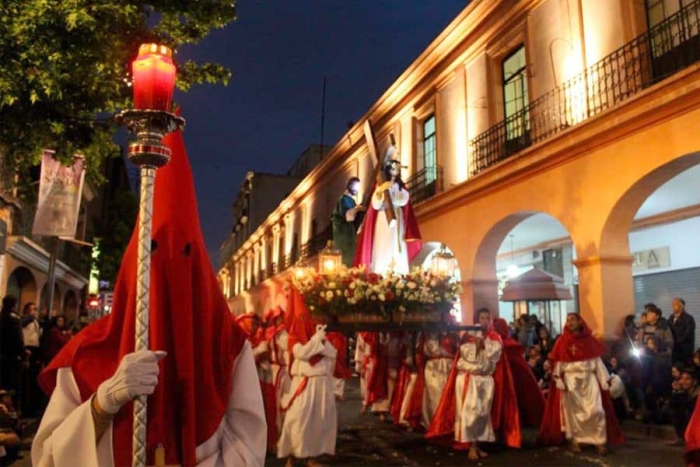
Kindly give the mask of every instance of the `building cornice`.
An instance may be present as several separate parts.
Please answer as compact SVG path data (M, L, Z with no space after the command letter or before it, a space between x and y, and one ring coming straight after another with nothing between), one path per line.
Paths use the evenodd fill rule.
M50 254L40 246L25 236L10 236L8 239L8 245L7 252L15 258L31 267L44 273L48 273ZM56 261L56 279L66 284L75 289L81 289L88 283L88 279L83 277L74 271L62 261Z

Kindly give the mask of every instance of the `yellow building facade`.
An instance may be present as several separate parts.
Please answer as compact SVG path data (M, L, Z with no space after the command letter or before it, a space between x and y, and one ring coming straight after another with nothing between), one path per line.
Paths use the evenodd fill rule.
M541 251L553 245L569 248L565 269L573 271L576 302L567 309L580 311L597 335L613 337L625 316L639 310L634 287L636 253L630 248L631 233L700 217L700 195L696 168L700 163L700 34L700 2L670 0L475 0L443 31L267 219L224 263L219 274L233 312L262 311L284 303L284 275L291 265L314 255L337 199L351 175L366 180L372 177L374 161L369 157L361 125L369 119L384 150L392 133L397 142L426 248L422 258L441 243L447 245L457 258L463 289L461 307L465 323L482 305L498 311L502 266L517 254ZM664 187L679 195L645 216L640 209ZM668 186L683 175L685 183ZM533 227L528 237L522 225ZM259 270L273 272L260 277ZM694 199L689 188L699 193Z

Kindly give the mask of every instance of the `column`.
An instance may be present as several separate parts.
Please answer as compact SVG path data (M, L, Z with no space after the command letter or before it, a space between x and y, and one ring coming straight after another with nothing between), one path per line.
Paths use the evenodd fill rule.
M469 325L473 324L475 312L481 308L488 308L491 312L492 317L497 317L499 308L498 303L498 279L494 277L493 279L472 279L463 281L462 284L461 304L462 308L462 320L463 324Z

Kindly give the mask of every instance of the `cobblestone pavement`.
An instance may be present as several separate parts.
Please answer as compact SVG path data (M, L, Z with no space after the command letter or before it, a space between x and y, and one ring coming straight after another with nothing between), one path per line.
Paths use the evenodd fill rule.
M576 456L563 448L534 448L535 430L525 430L523 450L489 448L490 458L475 462L469 461L464 452L455 452L449 449L428 444L420 435L396 429L389 423L381 423L376 416L368 415L360 416L360 400L358 383L356 378L349 383L345 402L339 404L339 428L336 457L320 458L322 465L347 467L362 466L406 467L425 466L563 466L630 467L634 466L665 467L683 466L682 458L683 448L666 446L667 439L661 438L669 430L655 430L654 436L647 435L638 425L622 425L628 441L625 445L615 449L607 456L599 456L591 448ZM31 467L29 451L24 451L25 458L12 465L18 467ZM284 461L269 456L265 465L272 467L284 467Z

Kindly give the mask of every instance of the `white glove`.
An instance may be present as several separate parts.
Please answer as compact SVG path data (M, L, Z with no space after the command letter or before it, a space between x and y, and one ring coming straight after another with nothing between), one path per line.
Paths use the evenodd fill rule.
M159 368L157 362L166 356L168 352L143 350L125 355L121 361L114 375L100 385L96 393L97 401L101 409L110 414L116 414L122 406L138 396L153 394L158 381Z
M555 378L555 384L558 390L559 389L561 391L566 391L566 387L562 379L560 378Z
M315 339L322 341L326 339L326 325L324 325L320 324L316 326L316 332L313 337Z

